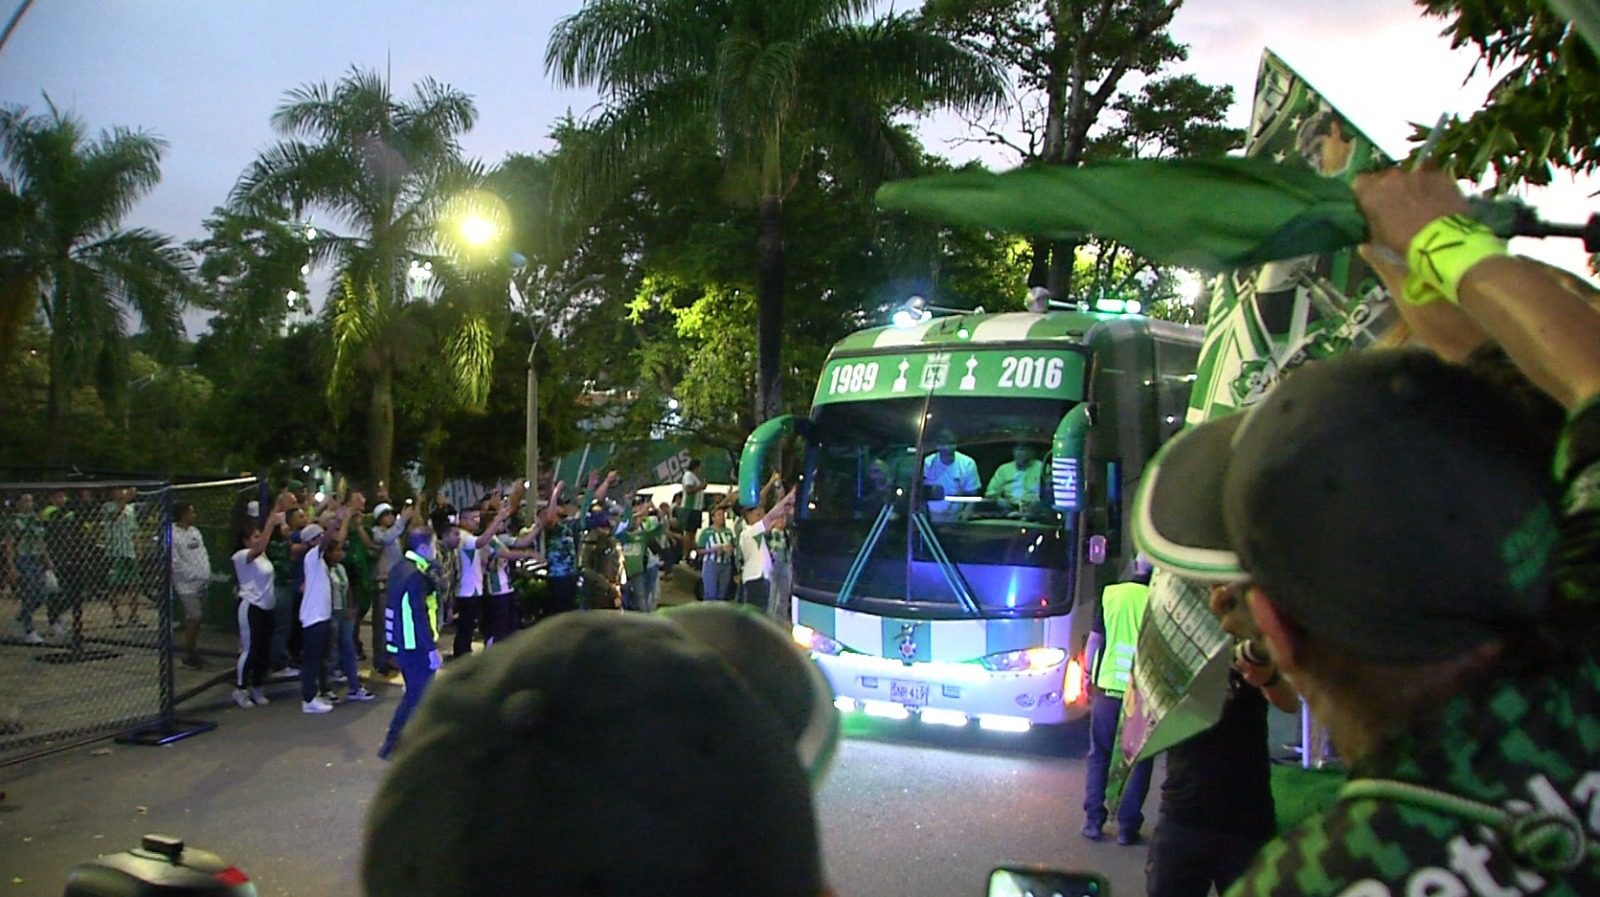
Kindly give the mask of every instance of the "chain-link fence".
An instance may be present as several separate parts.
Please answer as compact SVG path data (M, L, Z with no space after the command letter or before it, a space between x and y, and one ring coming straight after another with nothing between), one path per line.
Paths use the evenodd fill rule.
M156 481L0 482L0 765L90 739L173 722L180 686L174 672L185 660L201 668L200 653L225 655L235 643L230 566L232 532L248 501L259 497L259 481L246 479L174 485ZM202 642L187 621L204 619L216 635ZM174 528L174 509L186 508L185 519ZM201 554L195 562L196 533ZM228 664L212 661L218 671Z

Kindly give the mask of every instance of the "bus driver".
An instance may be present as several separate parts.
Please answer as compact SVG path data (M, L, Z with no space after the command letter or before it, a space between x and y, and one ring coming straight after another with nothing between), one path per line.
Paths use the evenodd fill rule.
M986 499L999 502L1007 511L1028 511L1040 502L1043 464L1039 461L1035 447L1027 443L1019 442L1012 447L1012 461L1001 464L996 470L984 493Z

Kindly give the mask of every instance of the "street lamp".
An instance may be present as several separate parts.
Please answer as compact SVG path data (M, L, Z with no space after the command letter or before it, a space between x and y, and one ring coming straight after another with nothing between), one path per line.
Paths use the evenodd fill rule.
M514 276L510 285L523 304L528 318L532 340L528 357L525 446L525 476L532 488L537 489L539 462L538 433L538 382L535 364L535 357L540 340L551 322L550 315L537 315L530 299L517 288ZM558 309L574 294L600 280L602 275L591 274L570 285L549 304Z

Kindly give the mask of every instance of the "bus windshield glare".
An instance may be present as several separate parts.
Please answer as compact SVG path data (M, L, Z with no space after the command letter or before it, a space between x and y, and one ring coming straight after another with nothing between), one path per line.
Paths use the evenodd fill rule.
M934 615L1012 616L1040 613L1070 601L1069 558L1060 515L1053 510L1048 471L1052 435L1074 402L1048 398L921 396L825 404L818 409L810 436L798 529L805 550L796 553L796 589L806 598L892 614L912 607Z

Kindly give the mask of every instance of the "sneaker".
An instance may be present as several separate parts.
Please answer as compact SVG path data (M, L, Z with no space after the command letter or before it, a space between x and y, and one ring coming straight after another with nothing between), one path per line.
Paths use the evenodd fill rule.
M1116 840L1119 845L1124 846L1132 846L1140 844L1143 840L1140 832L1133 830L1128 830L1124 829L1119 831Z
M232 699L241 709L249 709L255 706L251 693L245 689L237 688L232 691Z
M1085 839L1096 842L1101 842L1104 838L1104 834L1101 826L1090 823L1086 823L1083 827L1080 832Z
M198 670L205 667L203 660L197 656L186 656L181 660L181 664L187 669Z
M340 699L331 690L323 692L320 696L321 700L331 705L335 705L339 703Z
M363 687L359 687L347 693L347 700L354 702L362 702L375 700L377 696Z
M32 645L37 645L44 644L45 640L36 630L29 630L22 636L22 640L25 644Z
M273 671L269 674L272 679L282 680L298 678L300 674L300 670L293 666L286 666L286 667Z
M310 701L303 703L302 708L303 713L312 714L320 714L329 712L333 709L332 705L317 697Z
M331 676L329 681L333 684L347 684L347 676L341 672L337 672Z
M258 687L250 689L249 693L251 699L255 705L265 705L271 702L265 695L262 689Z

